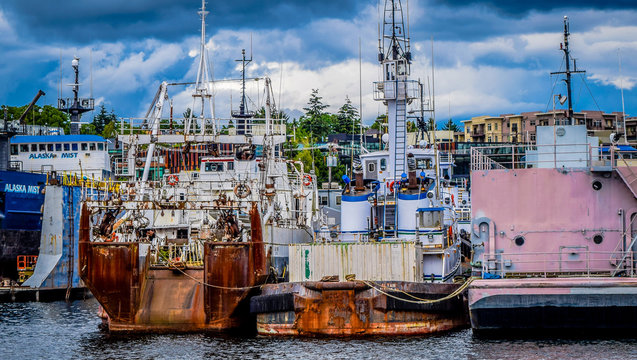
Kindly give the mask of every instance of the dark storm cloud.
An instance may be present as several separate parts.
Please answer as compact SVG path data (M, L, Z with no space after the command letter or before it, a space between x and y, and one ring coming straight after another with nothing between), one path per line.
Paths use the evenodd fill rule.
M39 40L85 43L97 40L106 41L144 37L173 40L196 34L199 28L199 18L196 12L202 2L195 0L181 1L175 0L73 0L61 1L39 0L9 0L0 5L6 19L21 36ZM221 28L249 28L253 29L270 28L292 28L322 17L349 18L365 3L350 1L327 0L317 1L291 0L274 2L270 1L245 0L231 1L209 1L207 7L211 12L208 21L208 26L213 32Z
M580 8L600 9L604 10L615 9L627 9L635 7L635 0L618 0L610 1L588 0L559 0L561 1L549 0L519 1L511 0L433 0L434 3L447 5L453 7L462 7L470 5L483 5L498 11L509 16L520 17L524 16L531 11L548 11L556 9Z

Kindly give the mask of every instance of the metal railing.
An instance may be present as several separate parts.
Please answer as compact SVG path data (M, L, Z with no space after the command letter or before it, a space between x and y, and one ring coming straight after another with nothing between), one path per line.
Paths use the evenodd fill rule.
M178 264L182 264L188 267L199 267L203 266L204 260L204 252L203 243L199 241L193 241L185 245L173 244L153 246L150 251L151 266L166 266Z
M610 276L624 275L632 277L637 275L634 251L614 252L588 251L586 247L563 247L562 251L556 252L503 253L496 254L496 259L486 260L482 266L483 274L488 273L492 275L497 275L503 278L508 277L545 277Z
M265 118L193 118L193 123L188 134L197 135L201 134L210 135L236 135L237 125L237 120L241 121L241 126L246 128L245 134L253 136L262 136L266 134L266 125ZM148 122L146 118L120 118L119 129L119 135L130 135L151 134L153 124ZM187 119L183 118L175 118L171 119L161 119L159 126L159 134L164 135L184 135ZM285 119L271 119L271 131L272 135L286 135L286 126ZM213 133L213 124L218 133Z
M637 158L637 151L621 151L613 147L592 146L588 144L561 144L539 145L520 145L510 144L508 145L499 145L471 148L471 170L515 169L536 167L547 168L588 168L593 170L604 168L611 170L615 169L618 165L630 167L637 166L637 159L633 160L633 157Z

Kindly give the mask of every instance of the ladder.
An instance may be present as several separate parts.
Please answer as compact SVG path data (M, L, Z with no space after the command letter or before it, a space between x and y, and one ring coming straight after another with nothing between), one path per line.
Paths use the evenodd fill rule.
M406 126L406 99L396 99L396 127L394 143L395 144L394 159L394 174L396 179L400 179L401 174L405 171L405 162L406 140L406 135L407 131Z

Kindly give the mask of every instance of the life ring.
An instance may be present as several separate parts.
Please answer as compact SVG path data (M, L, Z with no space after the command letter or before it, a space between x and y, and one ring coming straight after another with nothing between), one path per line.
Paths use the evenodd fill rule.
M392 194L394 191L394 186L395 182L393 180L390 184L389 182L389 189Z
M235 185L234 191L235 195L239 198L245 198L250 195L251 191L248 185L242 183Z
M308 174L307 174L303 176L303 185L305 186L307 186L311 185L312 181L312 177Z
M173 186L177 185L179 181L179 177L177 175L173 174L170 174L167 179L167 183L172 186Z

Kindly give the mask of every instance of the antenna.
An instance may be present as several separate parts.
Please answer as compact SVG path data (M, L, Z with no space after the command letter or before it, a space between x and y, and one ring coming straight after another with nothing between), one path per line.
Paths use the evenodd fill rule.
M248 124L246 119L254 117L255 113L248 111L246 97L246 87L245 82L246 76L246 67L252 60L252 56L248 59L246 55L245 49L242 49L242 58L234 61L241 62L242 67L241 98L238 112L233 110L231 114L233 118L237 118L237 123L236 127L237 131L237 135L242 135L251 134L251 125Z
M560 50L564 52L564 57L566 66L566 70L563 72L552 72L551 75L559 74L563 74L567 75L565 80L567 87L568 113L567 116L570 125L573 125L573 120L572 93L571 86L572 88L571 74L576 73L585 73L585 71L578 71L576 68L576 63L574 59L574 70L570 69L571 58L570 54L569 45L570 27L568 17L564 15L564 43L560 45Z
M622 60L621 55L621 49L618 49L619 70L620 80L621 97L622 105L622 119L623 123L624 141L625 144L628 145L627 136L626 126L625 109L624 96L623 81L621 61Z

